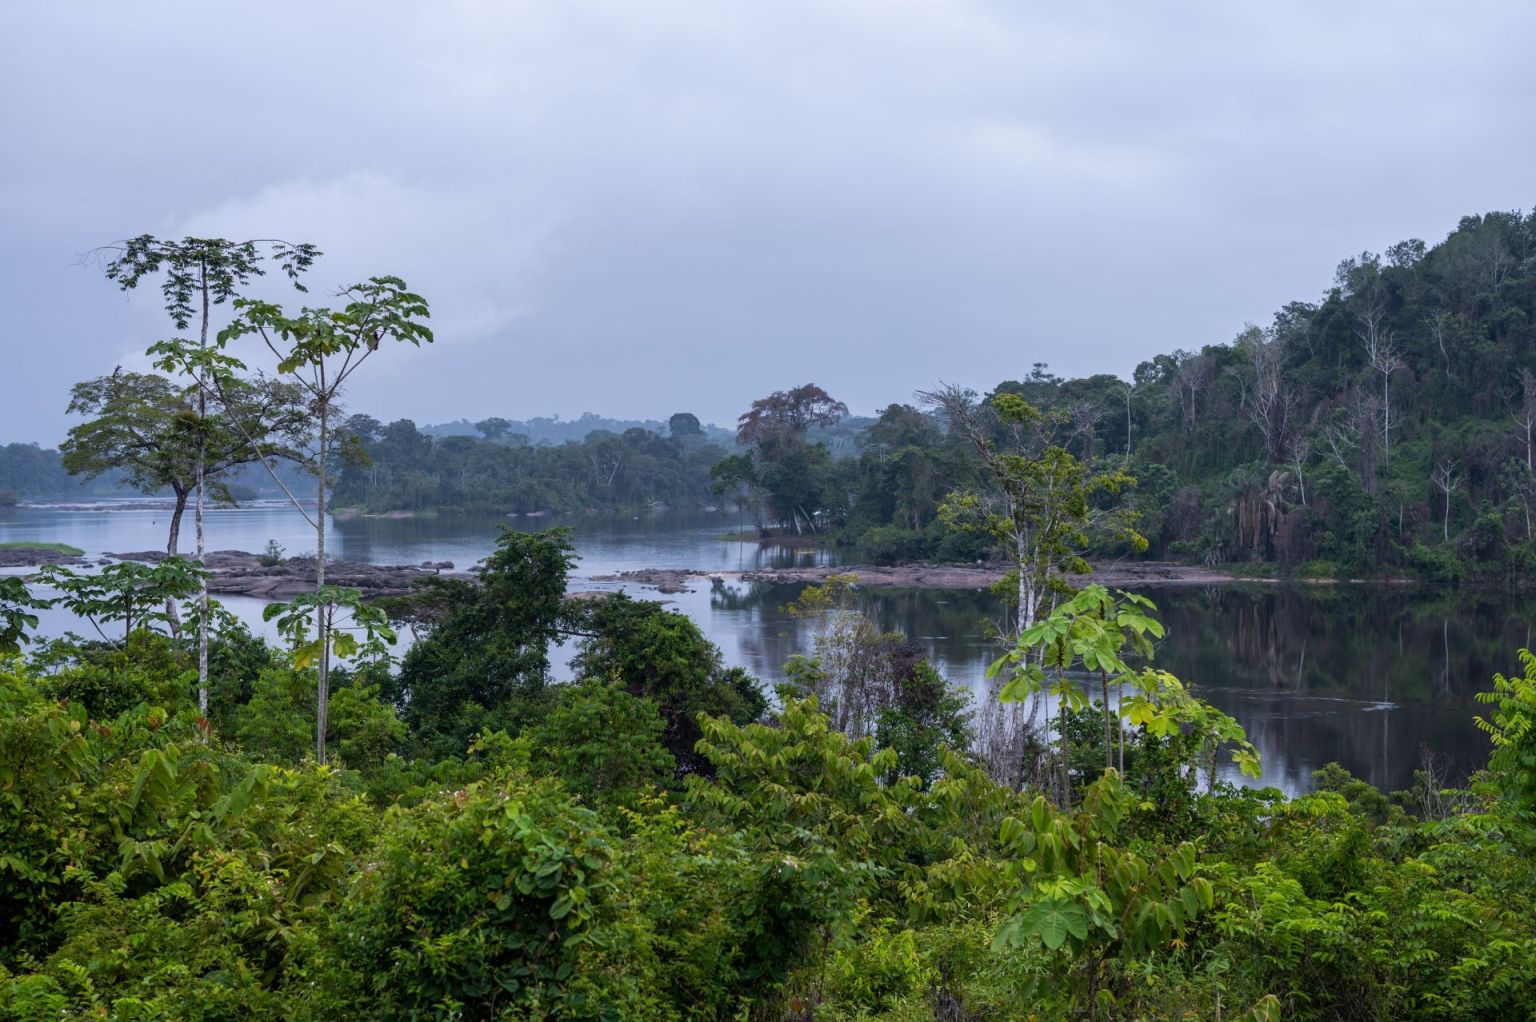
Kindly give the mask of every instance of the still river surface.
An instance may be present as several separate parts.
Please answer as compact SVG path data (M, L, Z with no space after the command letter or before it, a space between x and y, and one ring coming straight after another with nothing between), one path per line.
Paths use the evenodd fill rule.
M1487 688L1492 673L1517 670L1516 650L1530 647L1535 599L1498 594L1380 586L1231 585L1147 589L1169 631L1156 660L1242 724L1264 759L1262 782L1293 793L1309 789L1312 771L1333 760L1385 790L1407 787L1427 750L1458 779L1486 760L1487 743L1471 719L1480 710L1472 695ZM721 539L741 526L732 514L674 513L556 518L447 517L412 519L365 518L334 522L331 545L336 557L379 564L450 560L464 569L491 551L498 526L533 530L570 524L580 562L571 576L572 589L620 588L590 578L636 568L686 568L725 572L836 562L836 552L770 547ZM728 664L743 666L771 685L789 655L808 651L813 629L783 612L799 586L703 581L686 593L667 597L720 647ZM985 635L1001 609L986 591L872 590L863 595L879 624L926 648L947 678L984 699L986 666L1000 651ZM168 516L165 510L124 510L102 504L85 511L31 506L0 509L0 541L60 542L82 548L89 555L163 548ZM208 548L260 551L273 539L292 553L313 549L313 538L297 513L280 506L258 505L208 513ZM260 629L260 602L236 597L225 605ZM47 612L41 629L52 634L78 626L63 612ZM190 514L183 528L183 548L191 546Z

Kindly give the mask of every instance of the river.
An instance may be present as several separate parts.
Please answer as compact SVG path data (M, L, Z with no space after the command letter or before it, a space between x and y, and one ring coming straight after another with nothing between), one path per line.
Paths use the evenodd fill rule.
M1309 789L1312 771L1333 760L1386 791L1407 787L1427 751L1459 778L1486 761L1487 740L1473 725L1476 692L1487 689L1492 673L1517 670L1516 649L1529 646L1536 601L1503 595L1385 586L1231 585L1147 589L1169 631L1156 660L1242 724L1264 759L1263 782L1293 793ZM572 589L619 588L591 577L659 566L721 572L837 562L835 552L723 540L742 526L733 515L671 512L636 516L363 518L334 522L331 547L338 558L383 564L451 560L462 570L490 551L499 526L529 530L571 525L580 562L571 577ZM696 621L729 662L771 683L790 654L808 651L812 630L782 609L799 592L796 586L703 581L687 592L663 597ZM881 626L923 646L948 679L985 698L985 667L1000 651L985 635L1000 608L986 591L870 590L862 595ZM0 541L65 542L89 555L163 548L167 511L117 509L105 502L85 511L35 506L0 509ZM264 504L208 513L208 548L260 551L272 539L293 554L313 549L303 518L285 507ZM60 610L44 613L41 630L54 634L78 625ZM260 602L234 598L225 605L259 627ZM190 515L182 539L190 546Z

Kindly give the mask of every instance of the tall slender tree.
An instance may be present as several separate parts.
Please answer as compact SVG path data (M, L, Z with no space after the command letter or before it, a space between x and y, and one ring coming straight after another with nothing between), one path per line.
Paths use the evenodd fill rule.
M136 289L142 281L159 278L165 311L178 331L197 323L197 348L208 350L213 307L231 302L252 279L265 274L264 262L274 261L292 284L302 292L301 276L321 254L314 245L271 239L235 240L189 237L176 241L145 234L97 249L86 256L102 264L106 277L125 291ZM195 490L196 559L201 563L205 554L204 514L207 443L205 424L208 396L206 381L198 380ZM200 582L198 626L199 708L206 715L208 682L208 592L206 576Z
M1456 461L1443 461L1436 466L1431 475L1431 481L1442 492L1444 504L1442 521L1443 541L1449 541L1449 521L1452 497L1461 484L1461 480L1456 471Z
M340 291L346 302L341 308L303 308L294 316L275 303L248 299L235 300L236 318L217 336L218 353L161 350L165 356L187 362L190 356L211 379L226 380L246 366L223 350L231 343L245 337L257 337L276 360L277 371L292 380L306 393L315 425L313 464L317 479L315 511L311 520L316 536L316 594L326 593L326 509L330 450L334 442L333 423L342 390L366 361L385 344L406 343L416 346L433 341L425 320L430 316L428 304L398 277L379 276ZM327 607L318 616L317 650L316 761L325 763L329 676L332 645L329 635L333 615Z
M955 437L973 446L986 469L986 484L978 490L950 494L939 513L951 527L978 530L992 537L1012 561L1016 617L1007 637L1015 642L1070 591L1067 573L1087 574L1091 568L1084 555L1093 542L1122 541L1141 551L1148 543L1134 528L1135 512L1099 501L1100 495L1113 495L1136 481L1122 470L1094 473L1053 439L1061 418L1041 411L1016 394L1002 394L979 406L969 390L943 385L918 397L944 414ZM980 723L982 741L994 743L989 759L999 780L1016 784L1024 738L1039 711L1039 701L1031 700L1028 719L983 717Z

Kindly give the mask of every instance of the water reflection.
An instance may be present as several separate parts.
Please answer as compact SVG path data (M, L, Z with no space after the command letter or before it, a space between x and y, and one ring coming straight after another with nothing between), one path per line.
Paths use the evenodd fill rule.
M1406 788L1426 749L1440 757L1459 778L1485 764L1488 740L1474 726L1475 693L1489 688L1492 674L1516 669L1516 650L1530 647L1533 601L1525 596L1398 587L1321 587L1233 586L1155 594L1171 634L1159 653L1160 665L1201 685L1205 697L1240 720L1276 772L1273 783L1304 788L1307 772L1333 759L1382 788Z
M736 532L736 516L722 512L672 512L634 515L591 514L530 517L470 516L404 519L358 518L335 523L342 557L374 563L409 563L423 558L422 551L435 551L434 559L447 559L466 567L489 553L501 526L530 533L560 526L572 529L580 556L576 578L661 567L714 571L743 571L837 563L835 551L726 538Z
M1263 782L1297 792L1310 788L1310 772L1333 760L1388 791L1409 786L1426 750L1433 753L1459 778L1484 765L1488 742L1471 721L1478 708L1472 694L1488 688L1492 673L1513 670L1516 650L1529 644L1532 601L1491 594L1414 590L1395 587L1244 586L1197 589L1165 588L1149 590L1168 629L1156 662L1195 687L1200 694L1241 722L1266 761ZM900 631L925 651L951 681L969 689L978 708L992 704L984 671L1001 650L989 637L1002 609L986 591L875 590L864 593L867 608L883 629ZM712 587L705 607L693 593L678 600L732 660L767 678L776 677L785 658L810 649L812 628L782 611L800 590L792 586L725 584Z

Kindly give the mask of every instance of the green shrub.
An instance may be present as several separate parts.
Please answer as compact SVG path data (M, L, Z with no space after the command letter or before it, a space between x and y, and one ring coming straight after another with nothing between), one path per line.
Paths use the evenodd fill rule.
M893 920L881 920L878 924L865 928L861 939L834 953L830 965L826 993L843 1017L868 1017L863 1013L886 1012L902 1003L922 1005L938 977L934 966L919 952L919 936L913 929L900 926Z
M642 993L654 967L642 929L623 916L623 893L629 881L617 863L613 837L593 812L574 803L558 782L504 774L406 810L392 810L383 835L331 925L322 948L328 962L323 998L308 1005L317 1014L341 1019L530 1018L600 1018L617 1020L649 1017Z
M1409 564L1415 572L1428 581L1439 584L1453 585L1460 582L1463 572L1463 566L1453 551L1440 547L1433 547L1420 543L1413 546L1409 552Z
M572 791L590 800L631 806L647 786L663 786L672 779L676 761L660 742L667 723L650 700L633 696L622 688L590 682L562 687L547 717L529 733L534 754L534 767L560 776Z

